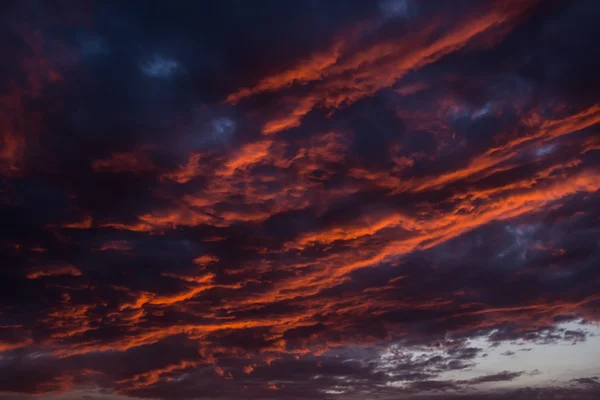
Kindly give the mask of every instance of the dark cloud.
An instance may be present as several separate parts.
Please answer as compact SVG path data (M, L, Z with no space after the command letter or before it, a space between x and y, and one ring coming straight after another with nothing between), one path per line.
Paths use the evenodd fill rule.
M472 384L480 384L485 383L507 381L511 381L521 376L524 372L514 372L504 371L499 373L477 377L477 378L470 379L467 383Z

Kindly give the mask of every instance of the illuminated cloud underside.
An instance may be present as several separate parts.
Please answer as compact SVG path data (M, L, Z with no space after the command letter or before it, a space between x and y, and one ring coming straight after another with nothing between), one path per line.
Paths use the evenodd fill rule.
M509 1L421 2L408 0L376 1L153 5L112 1L77 3L15 3L2 13L5 88L0 111L0 257L0 400L38 396L43 399L365 399L590 399L600 397L600 362L593 355L600 345L600 210L600 57L595 49L600 9L596 2Z

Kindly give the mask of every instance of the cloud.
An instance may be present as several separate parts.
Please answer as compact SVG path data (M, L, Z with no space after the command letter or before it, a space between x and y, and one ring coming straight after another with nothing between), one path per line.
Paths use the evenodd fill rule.
M395 17L401 17L406 18L410 14L408 13L409 7L409 0L383 0L378 3L380 11L386 16Z
M499 373L488 375L477 377L469 380L466 383L475 385L480 384L494 382L507 381L511 381L523 375L523 372L514 372L504 371Z
M142 73L152 78L159 78L163 79L172 78L181 71L181 67L179 63L174 59L160 55L155 55L148 60L142 63L140 66Z
M66 264L68 265L55 265L36 267L27 272L26 278L31 279L37 279L42 277L59 276L63 275L72 276L81 276L82 274L80 270L74 266Z
M0 183L0 399L36 395L42 398L289 399L338 398L509 399L552 398L595 399L598 394L594 349L598 347L599 259L598 235L600 187L597 131L600 119L594 52L596 2L475 2L349 1L212 5L141 9L133 3L92 2L81 9L23 3L1 17L5 32L7 92L1 106Z

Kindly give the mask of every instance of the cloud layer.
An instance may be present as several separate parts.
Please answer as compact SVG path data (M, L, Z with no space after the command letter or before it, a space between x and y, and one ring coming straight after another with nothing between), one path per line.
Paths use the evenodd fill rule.
M425 399L596 399L600 394L599 363L590 356L600 343L600 269L600 97L600 58L595 50L600 8L595 1L383 1L221 2L150 5L145 2L26 2L3 5L2 21L4 57L0 147L0 398L178 399L391 399L421 397Z

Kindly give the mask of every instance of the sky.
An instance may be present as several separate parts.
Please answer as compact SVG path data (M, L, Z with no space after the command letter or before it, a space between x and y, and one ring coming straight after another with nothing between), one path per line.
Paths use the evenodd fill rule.
M372 0L222 1L6 0L0 10L0 399L179 400L363 400L591 400L600 398L600 54L600 3L595 0Z

